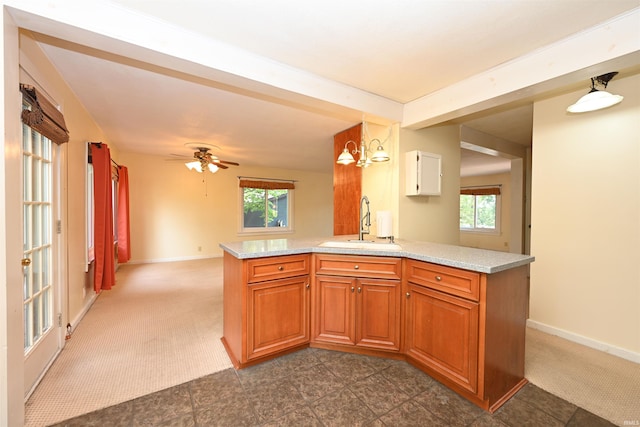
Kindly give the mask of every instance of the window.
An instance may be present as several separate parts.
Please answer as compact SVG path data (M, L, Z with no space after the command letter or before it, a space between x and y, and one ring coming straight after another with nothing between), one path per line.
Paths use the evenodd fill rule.
M85 208L86 220L86 235L87 255L85 271L88 271L89 264L94 261L95 257L94 246L94 231L95 229L94 224L95 220L94 203L94 176L93 165L89 157L89 144L87 144L87 155L86 184L86 204Z
M292 217L293 193L294 186L293 181L254 180L240 179L241 221L241 233L262 233L266 232L280 233L293 231Z
M460 230L487 233L500 233L500 186L493 186L491 187L463 188L460 192Z

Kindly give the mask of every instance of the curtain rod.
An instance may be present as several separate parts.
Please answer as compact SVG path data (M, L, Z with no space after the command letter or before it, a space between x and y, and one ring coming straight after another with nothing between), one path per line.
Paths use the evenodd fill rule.
M100 142L88 142L88 147L89 155L91 155L91 147L92 145L96 145L100 146L104 143ZM121 167L118 163L111 158L110 157L110 161L117 167Z
M467 186L461 186L461 188L479 188L498 187L502 187L502 184L487 184L489 185L485 185Z
M295 180L287 180L283 179L265 178L257 177L241 176L237 176L238 179L244 179L242 178L253 179L262 180L275 181L286 182L290 182L294 183L299 181Z

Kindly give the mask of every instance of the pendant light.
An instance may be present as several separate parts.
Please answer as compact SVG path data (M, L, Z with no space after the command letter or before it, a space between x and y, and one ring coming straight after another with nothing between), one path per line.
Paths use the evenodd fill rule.
M596 83L602 84L606 90L608 83L619 72L611 72L606 74L591 78L591 91L582 97L575 103L571 105L567 108L567 112L572 113L580 113L598 110L610 107L619 103L623 100L623 96L615 95L603 90L599 90L595 88Z

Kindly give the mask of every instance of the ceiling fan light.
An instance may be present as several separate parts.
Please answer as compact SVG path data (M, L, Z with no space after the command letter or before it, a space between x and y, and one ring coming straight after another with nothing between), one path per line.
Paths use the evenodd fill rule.
M185 164L188 169L190 170L194 170L194 169L199 172L202 172L202 167L200 161L192 161Z
M376 162L385 162L390 160L390 158L382 146L383 145L378 145L378 146L375 152L371 157L371 161Z
M608 92L595 89L592 89L590 92L583 96L575 103L571 105L567 108L567 112L572 113L580 113L594 111L610 107L619 103L623 100L623 96L618 95L614 95Z
M216 173L219 169L217 165L210 163L209 162L208 167L209 171L212 173Z
M337 162L338 164L347 165L355 162L355 160L352 154L351 154L347 148L344 148L343 152L338 156Z

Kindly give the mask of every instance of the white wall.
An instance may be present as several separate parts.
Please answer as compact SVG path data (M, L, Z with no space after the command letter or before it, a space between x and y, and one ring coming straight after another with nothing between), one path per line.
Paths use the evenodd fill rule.
M553 333L558 333L640 362L640 75L612 80L608 90L625 96L623 103L607 109L578 115L568 115L565 108L586 93L582 90L535 103L534 110L532 177L532 221L531 254L537 258L531 266L531 324Z
M147 262L222 256L222 251L219 247L219 242L272 238L294 238L316 236L331 236L333 227L333 185L332 174L313 173L297 170L279 170L241 166L219 171L215 174L189 171L181 161L167 161L164 157L127 152L120 152L119 163L128 167L130 186L130 206L132 262ZM294 194L294 234L277 234L238 235L239 207L238 175L256 177L296 180Z
M399 228L398 237L411 240L421 240L449 244L459 244L459 199L460 177L460 140L459 127L455 125L448 126L438 126L415 131L404 129L400 130L399 143L399 175L398 218ZM405 153L414 150L420 150L442 155L442 191L440 196L405 196L405 172L404 157Z

